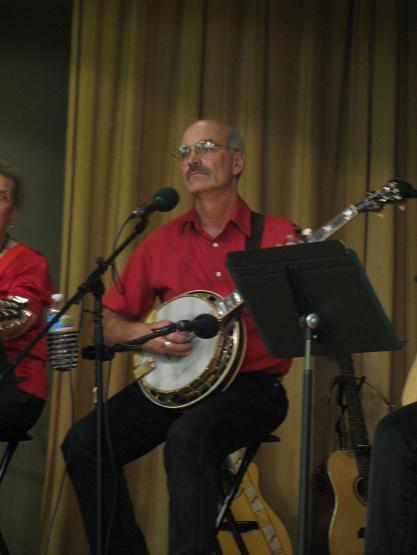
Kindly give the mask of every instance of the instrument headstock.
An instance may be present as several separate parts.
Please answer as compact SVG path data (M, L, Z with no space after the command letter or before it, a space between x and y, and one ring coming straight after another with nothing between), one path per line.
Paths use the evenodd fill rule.
M402 203L409 198L417 198L417 190L412 187L413 186L400 178L396 178L388 182L376 191L367 193L369 194L365 198L355 205L358 212L378 212L382 210L386 204Z

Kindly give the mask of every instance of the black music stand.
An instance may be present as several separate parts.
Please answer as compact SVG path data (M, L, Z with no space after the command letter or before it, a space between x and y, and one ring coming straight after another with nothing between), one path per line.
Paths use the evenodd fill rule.
M272 357L304 357L304 366L299 511L299 523L297 549L297 555L307 555L309 547L308 517L309 513L309 464L311 396L311 355L323 355L394 350L402 348L403 342L399 340L378 299L355 252L347 248L338 240L228 253L228 268L263 339Z

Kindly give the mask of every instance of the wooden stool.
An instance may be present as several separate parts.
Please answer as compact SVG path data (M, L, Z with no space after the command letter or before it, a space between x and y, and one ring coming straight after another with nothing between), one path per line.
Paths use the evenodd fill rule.
M231 510L231 504L240 487L243 478L248 469L249 465L258 451L261 444L281 441L276 435L268 435L258 443L248 446L242 459L239 467L236 473L233 477L227 491L224 491L224 487L222 483L223 497L222 504L216 519L216 533L226 530L231 532L237 545L239 550L242 555L250 555L243 540L242 534L259 528L258 521L243 521L245 522L236 521ZM216 555L222 555L223 553L218 540L216 538Z
M0 485L5 476L7 469L19 443L23 441L28 441L32 439L31 435L25 432L14 432L0 431L0 442L7 444L0 463ZM0 531L0 555L10 555L3 537Z

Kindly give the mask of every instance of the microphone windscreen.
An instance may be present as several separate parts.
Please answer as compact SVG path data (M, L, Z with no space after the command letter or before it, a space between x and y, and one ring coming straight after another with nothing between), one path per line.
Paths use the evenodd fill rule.
M170 187L166 187L159 190L154 196L153 201L158 205L158 210L164 212L172 210L178 203L180 198L178 193L175 189Z
M214 337L219 332L220 324L218 320L213 315L209 314L200 314L194 320L195 325L196 323L194 334L201 338L208 339Z

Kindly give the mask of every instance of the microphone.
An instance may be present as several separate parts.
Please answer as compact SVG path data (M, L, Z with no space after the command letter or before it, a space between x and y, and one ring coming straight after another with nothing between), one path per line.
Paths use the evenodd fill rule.
M213 337L218 333L220 326L219 322L212 314L202 314L195 317L194 320L181 320L177 322L173 322L163 327L151 330L152 332L143 336L114 345L112 348L114 352L123 351L127 349L141 345L154 338L164 336L177 331L188 331L192 332L197 336L204 339L208 339Z
M132 211L129 217L129 220L139 217L146 217L155 211L167 212L173 209L179 203L179 195L177 191L171 187L167 187L159 190L154 196L151 202L142 204Z
M218 332L220 327L220 323L213 315L209 314L200 314L193 319L195 320L182 320L178 321L175 325L177 330L182 331L189 331L194 332L196 336L206 339L214 337Z

